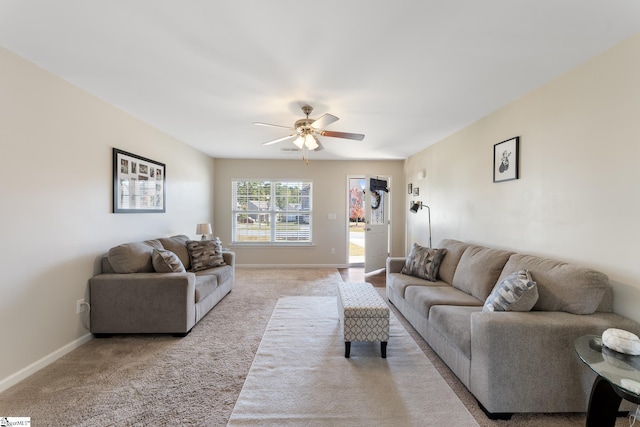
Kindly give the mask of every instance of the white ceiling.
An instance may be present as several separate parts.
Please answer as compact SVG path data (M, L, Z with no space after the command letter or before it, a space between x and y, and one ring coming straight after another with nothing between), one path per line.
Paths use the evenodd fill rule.
M264 147L262 143L288 134L287 130L251 125L255 121L287 125L304 116L299 107L306 102L315 107L312 119L328 112L341 118L329 130L367 134L363 142L321 137L325 150L311 154L311 159L400 159L408 157L640 31L640 0L326 0L320 1L270 0L219 1L193 0L0 0L0 45L8 49L148 123L214 157L235 158L297 158L300 154L283 153L280 149L294 147L290 141Z

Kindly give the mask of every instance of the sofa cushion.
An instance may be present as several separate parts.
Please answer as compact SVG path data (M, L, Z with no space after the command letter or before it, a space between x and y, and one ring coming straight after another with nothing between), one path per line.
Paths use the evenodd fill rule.
M204 299L210 294L217 288L219 283L216 275L196 275L195 290L195 302L197 303Z
M435 305L430 309L429 318L429 324L458 349L467 359L471 359L471 314L483 310L478 306L464 306L442 305Z
M233 279L233 268L229 265L220 266L195 272L196 276L209 275L216 275L218 283L223 283L227 281Z
M483 301L484 302L497 282L502 271L512 252L478 246L470 246L464 252L459 262L455 272L452 284L455 287ZM509 272L516 271L511 269Z
M188 270L191 268L190 261L189 253L186 246L186 242L190 239L185 235L177 235L167 238L162 238L158 239L162 245L164 249L168 250L176 254L186 269Z
M482 308L483 302L472 296L449 285L444 286L410 286L406 288L405 295L405 299L410 306L426 318L429 318L429 311L432 306L437 305L475 306Z
M395 293L405 299L405 291L408 286L451 286L448 284L441 281L432 282L427 280L399 273L387 273L386 282L387 287Z
M441 261L446 252L446 249L438 249L423 247L414 242L412 249L400 273L424 279L433 282L437 280L437 276Z
M510 272L525 269L529 270L537 283L539 298L532 310L551 311L562 311L575 314L591 314L595 312L610 288L608 276L600 272L586 268L580 267L562 262L529 255L513 254L504 268L505 276Z
M439 278L443 281L449 284L453 284L453 277L459 262L464 252L470 245L466 243L451 239L444 239L438 247L447 249L447 252L442 260L439 271Z
M120 274L146 272L154 272L152 261L152 254L154 249L164 249L158 240L147 240L149 241L128 243L119 245L110 249L108 253L108 260L115 272Z
M528 270L521 270L512 273L498 282L485 302L482 310L486 312L497 311L530 311L538 300L538 295L537 286Z
M175 253L167 250L162 250L154 249L152 256L152 263L155 271L160 273L183 272L187 272L183 264Z
M190 259L191 267L191 271L198 271L223 265L225 264L222 254L222 248L219 240L206 240L194 241L188 240L186 244Z

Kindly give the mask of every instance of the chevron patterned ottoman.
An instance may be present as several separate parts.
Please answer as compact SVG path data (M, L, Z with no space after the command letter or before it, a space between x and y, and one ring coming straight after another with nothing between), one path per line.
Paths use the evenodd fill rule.
M345 345L345 359L350 357L351 341L381 342L381 357L386 359L386 349L389 336L389 307L370 283L338 283L338 295L337 302L341 325L343 330Z

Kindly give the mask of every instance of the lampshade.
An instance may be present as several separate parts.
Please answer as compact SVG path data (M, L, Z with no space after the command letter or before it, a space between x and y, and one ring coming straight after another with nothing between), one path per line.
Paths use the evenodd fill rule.
M305 137L305 144L309 150L315 150L319 146L316 139L313 135L309 134L308 133Z
M196 234L202 235L202 240L206 240L206 235L212 234L212 228L210 223L205 223L203 224L197 224L196 230Z
M410 208L410 212L413 213L417 213L419 209L422 209L422 203L420 202L414 202Z
M304 136L301 135L292 142L299 148L302 149L303 145L304 147L305 141Z

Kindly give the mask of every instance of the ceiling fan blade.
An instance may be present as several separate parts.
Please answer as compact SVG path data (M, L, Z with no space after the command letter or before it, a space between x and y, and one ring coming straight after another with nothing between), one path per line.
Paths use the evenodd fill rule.
M325 127L330 124L335 122L335 121L339 120L339 118L331 114L325 113L317 119L311 124L311 127L315 129L320 129Z
M289 126L279 125L265 123L259 122L253 122L253 126L254 125L269 127L285 128L286 129L295 130L295 129Z
M265 145L265 146L274 144L280 142L299 136L298 134L293 134L291 135L290 135L273 140L264 143L261 145Z
M341 132L323 130L319 134L323 136L331 137L348 139L361 141L364 139L365 135L361 134Z

